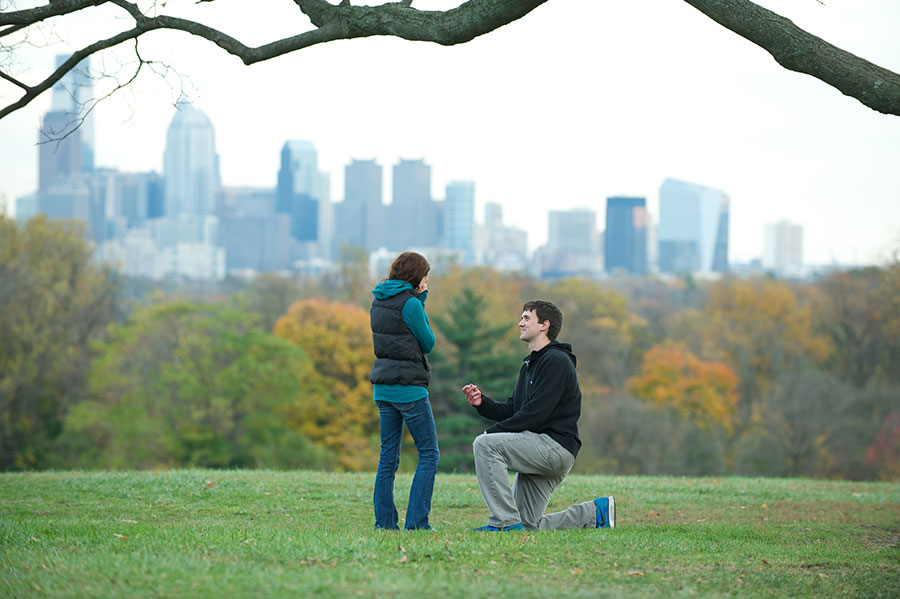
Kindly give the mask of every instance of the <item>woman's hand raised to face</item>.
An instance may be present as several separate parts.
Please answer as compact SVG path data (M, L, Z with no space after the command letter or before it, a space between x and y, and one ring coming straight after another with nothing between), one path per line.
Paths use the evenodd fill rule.
M426 274L415 289L415 293L419 294L427 290L428 280L428 275Z

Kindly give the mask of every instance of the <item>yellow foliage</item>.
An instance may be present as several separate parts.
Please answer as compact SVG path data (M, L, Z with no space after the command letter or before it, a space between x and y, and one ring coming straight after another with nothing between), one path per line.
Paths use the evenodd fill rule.
M738 379L728 366L722 363L701 361L682 344L655 346L646 353L641 374L628 380L628 387L634 395L653 404L673 406L686 416L693 417L701 427L716 423L730 432L732 428L732 417L738 399L737 390Z
M315 365L312 383L317 392L297 398L287 416L292 426L316 443L327 447L337 454L340 466L346 470L355 471L370 469L378 462L378 414L372 399L371 385L368 378L374 356L372 344L368 313L360 307L321 299L308 299L295 302L275 324L274 333L302 348L310 357Z
M807 359L822 366L834 350L828 339L814 332L812 306L815 302L810 290L802 304L787 283L770 279L747 280L727 279L713 286L710 291L710 299L705 311L705 347L713 347L718 358L737 368L742 364L748 365L754 377L759 396L764 396L780 370Z

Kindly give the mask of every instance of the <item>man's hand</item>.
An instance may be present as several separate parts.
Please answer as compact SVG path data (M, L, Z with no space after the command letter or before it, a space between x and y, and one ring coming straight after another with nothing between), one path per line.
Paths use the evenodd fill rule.
M467 402L474 407L475 406L479 406L482 402L482 394L476 385L472 384L468 384L462 388L462 390L466 397Z

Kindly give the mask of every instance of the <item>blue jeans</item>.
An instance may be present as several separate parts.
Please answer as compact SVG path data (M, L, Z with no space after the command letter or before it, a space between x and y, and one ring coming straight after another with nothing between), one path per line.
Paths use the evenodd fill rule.
M398 529L398 516L393 496L395 474L399 466L402 434L404 421L409 430L418 452L418 462L410 491L405 520L405 529L430 529L428 518L439 456L437 437L433 414L428 397L414 402L400 403L376 401L380 417L381 449L374 490L375 528Z

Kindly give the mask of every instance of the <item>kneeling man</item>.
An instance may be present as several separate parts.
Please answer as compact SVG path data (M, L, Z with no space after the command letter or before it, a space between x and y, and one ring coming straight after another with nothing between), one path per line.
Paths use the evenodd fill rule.
M527 343L530 353L525 359L513 394L507 401L500 403L483 394L475 384L468 384L462 389L468 402L482 416L496 422L474 440L473 448L477 479L485 502L490 512L488 524L474 530L491 532L528 529L602 528L615 526L615 505L613 496L604 496L571 506L560 512L544 514L552 492L561 483L572 467L581 445L577 427L581 409L581 394L575 369L576 359L570 344L556 341L562 322L562 313L553 303L538 300L525 303L519 324L520 338ZM516 472L515 482L510 489L508 471Z

